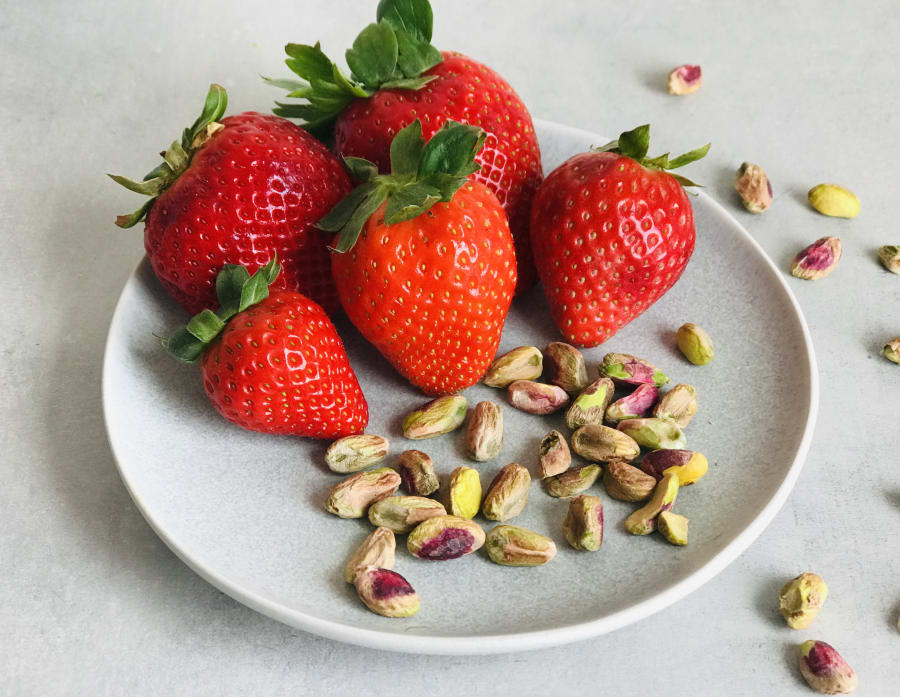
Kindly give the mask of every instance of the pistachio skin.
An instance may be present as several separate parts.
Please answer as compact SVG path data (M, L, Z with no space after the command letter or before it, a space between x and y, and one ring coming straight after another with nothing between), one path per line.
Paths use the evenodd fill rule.
M531 476L527 469L517 463L510 463L500 470L491 483L485 496L481 512L486 519L503 522L520 514L524 509L529 499Z
M598 369L601 376L610 377L616 384L629 385L649 384L659 387L669 382L669 378L661 371L657 369L649 362L629 354L609 353L604 356Z
M516 380L534 380L541 376L543 369L543 356L538 348L531 346L522 346L514 349L496 358L487 371L483 379L484 384L491 387L504 388Z
M671 420L683 429L688 425L698 410L698 405L696 389L690 385L682 383L676 385L663 396L653 409L653 416L657 418L663 418Z
M650 449L673 449L684 448L686 444L686 438L678 425L666 419L652 418L641 418L621 421L616 428L632 438L639 446Z
M615 499L632 502L646 501L652 494L657 485L657 479L623 460L616 459L609 462L604 469L603 476L603 482L609 495Z
M489 532L486 537L485 547L489 557L494 563L506 566L537 566L545 564L555 557L557 550L554 542L547 537L527 529L511 525L498 525Z
M858 678L855 672L841 655L830 645L825 642L813 640L808 640L801 645L799 651L799 664L801 673L810 687L824 694L845 694L854 691L858 685Z
M792 275L803 280L818 280L830 274L837 266L842 254L842 244L840 239L836 237L824 237L817 240L799 252L792 262L791 267Z
M674 474L678 477L680 486L690 486L706 475L708 468L707 458L701 454L693 451L682 449L662 449L647 453L641 461L640 468L646 473L659 480L667 474Z
M563 531L569 545L574 549L588 551L596 551L600 548L603 539L604 517L602 502L598 497L582 494L572 499L565 519L563 523Z
M657 518L660 513L672 509L677 496L679 486L677 477L673 475L666 475L657 485L649 502L643 507L632 513L625 521L626 530L630 533L636 535L646 535L652 533L656 528Z
M779 608L788 626L794 629L805 629L810 626L827 598L828 589L823 579L817 574L810 572L805 572L786 583L779 593Z
M591 424L602 425L608 407L614 394L615 388L611 379L607 377L601 377L583 390L574 400L566 413L566 425L573 430L585 425Z
M885 268L889 271L895 274L900 274L900 246L896 245L886 245L879 248L878 253L879 259Z
M641 384L632 393L610 404L606 411L605 417L607 422L616 423L625 420L642 417L648 414L657 399L659 391L655 386L647 384Z
M499 454L503 444L503 414L500 406L490 401L483 401L476 404L470 417L466 433L465 446L467 455L472 459L479 462L488 461L494 458Z
M568 498L578 495L592 486L600 475L600 467L596 465L589 465L570 469L560 474L542 480L546 493L557 498Z
M604 462L614 459L623 459L627 461L634 461L640 454L640 446L632 437L619 430L601 425L590 424L581 427L574 432L571 439L572 449L580 456L590 461L597 462Z
M539 472L541 479L560 474L566 471L571 463L571 454L569 446L564 436L558 430L552 430L542 440L539 447Z
M439 436L452 431L461 426L465 419L467 412L467 399L461 395L453 395L440 397L427 403L418 409L408 414L403 423L402 428L404 437L414 440L420 440Z
M424 520L439 515L446 515L446 511L443 505L439 502L429 498L416 496L389 496L374 503L370 506L367 513L370 523L375 526L387 528L398 534L407 533Z
M359 471L382 462L387 455L389 448L389 443L388 439L378 435L362 434L341 438L333 442L326 451L325 458L326 464L332 471L340 473L350 473Z
M544 356L546 379L551 383L560 387L568 393L579 393L588 383L588 374L583 354L575 347L562 342L550 342L545 349Z
M883 355L890 361L897 364L900 364L900 337L896 337L886 344L883 349Z
M734 185L747 211L754 214L759 214L763 212L771 205L773 198L772 186L764 170L757 165L745 161L739 169L735 178Z
M359 596L362 601L371 611L386 617L408 617L417 613L420 607L419 596L405 578L396 572L388 569L370 566L358 571L355 580L355 585Z
M675 95L682 96L694 93L699 90L702 84L702 68L698 65L685 64L677 67L668 73L667 84L667 89L670 95Z
M369 535L365 539L354 552L348 560L345 566L344 576L347 583L353 584L358 571L369 566L388 569L392 569L395 562L396 539L393 531L384 527L378 527Z
M398 456L397 467L404 487L410 495L421 496L430 495L439 490L439 480L435 470L432 458L422 451L416 450L406 450Z
M396 492L401 482L400 475L388 466L357 473L345 479L333 487L325 503L325 510L342 518L362 518L371 504Z
M676 332L676 342L680 351L692 364L700 366L709 364L714 359L714 351L712 341L708 333L700 326L690 322L682 325Z
M567 393L561 387L525 380L517 380L509 385L507 389L507 400L510 405L529 414L546 415L557 411L567 405L570 399Z
M483 546L486 534L478 524L470 520L451 515L433 517L419 524L407 537L407 549L413 556L430 561L444 561L458 558L471 553Z

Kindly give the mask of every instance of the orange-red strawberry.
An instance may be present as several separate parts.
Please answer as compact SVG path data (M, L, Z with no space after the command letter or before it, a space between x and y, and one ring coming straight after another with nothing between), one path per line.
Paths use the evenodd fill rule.
M327 138L333 135L336 154L365 158L377 165L380 172L389 172L389 147L396 133L417 119L421 120L425 139L429 139L448 119L477 126L488 132L484 146L475 159L482 167L471 176L494 192L507 214L516 249L519 290L530 288L536 280L528 233L530 204L542 177L540 150L530 115L519 96L499 74L479 62L455 52L439 52L430 43L432 32L432 11L428 0L382 0L378 5L377 22L363 30L346 56L352 74L346 78L317 46L287 45L288 67L310 84L281 80L269 81L292 91L288 95L307 99L305 104L280 105L275 113L303 118L307 126Z
M506 217L496 197L483 184L466 179L476 166L472 161L485 136L483 130L448 121L425 146L420 122L416 121L399 132L391 147L392 175L379 175L371 162L351 157L346 161L361 184L319 224L325 230L340 231L332 261L335 280L342 305L356 328L411 382L429 394L449 394L468 387L480 379L494 357L516 283L515 255Z
M352 188L340 161L315 139L286 119L252 112L222 118L228 98L222 87L212 84L201 117L164 154L164 162L138 183L113 175L115 181L152 198L131 216L120 216L116 223L125 228L145 219L145 249L158 278L173 298L191 314L216 305L215 278L226 262L244 265L252 272L277 254L284 268L275 286L304 293L332 312L339 306L331 277L327 242L313 225Z
M216 284L220 305L219 311L204 310L165 343L177 358L189 362L200 360L205 390L214 407L224 418L246 429L268 433L330 439L363 432L368 422L368 407L335 328L321 307L301 294L293 291L275 291L270 294L268 288L278 275L279 267L273 260L251 277L244 266L227 264L218 276Z
M694 249L695 235L692 207L683 186L694 185L687 178L665 172L704 157L709 144L670 160L668 154L648 159L649 125L622 134L619 139L597 150L573 156L548 175L535 197L531 213L531 236L537 267L555 322L567 341L583 346L594 346L604 341L652 305L679 279Z

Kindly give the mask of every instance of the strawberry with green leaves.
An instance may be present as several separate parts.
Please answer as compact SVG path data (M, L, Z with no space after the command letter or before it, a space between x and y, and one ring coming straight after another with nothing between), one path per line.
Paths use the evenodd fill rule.
M288 96L301 99L302 103L279 104L274 113L304 120L303 126L324 140L333 140L336 154L364 158L375 164L381 173L389 172L391 143L395 135L418 118L421 122L425 139L431 138L448 119L481 127L488 135L476 161L482 166L471 177L488 187L497 197L508 216L517 256L519 290L530 288L536 280L528 233L530 203L542 177L540 150L530 114L515 91L500 75L478 62L458 53L438 51L430 42L432 35L432 10L428 0L381 0L377 9L377 22L364 28L345 55L351 74L347 76L315 45L287 44L287 66L303 80L268 80L272 84L289 90Z
M194 316L185 327L163 343L177 359L187 362L200 362L205 390L214 407L224 418L246 429L267 433L332 439L363 432L368 422L368 407L335 328L321 307L301 294L293 291L269 291L269 286L277 279L280 269L274 259L251 276L244 266L226 264L215 280L220 308L215 312L207 309Z
M318 223L321 229L338 233L332 258L333 274L342 305L353 324L408 380L429 394L451 394L478 382L494 357L516 283L515 254L506 216L497 198L486 186L468 178L478 167L474 160L486 136L481 129L449 121L426 144L418 119L398 133L390 148L391 174L379 174L373 162L349 156L345 161L360 185Z
M621 134L619 139L590 152L575 155L549 174L536 194L531 212L531 240L539 274L556 324L568 342L586 347L601 344L658 300L679 279L693 252L695 240L693 210L684 186L694 186L689 179L667 172L704 157L710 144L671 159L666 155L648 159L649 126L645 125Z

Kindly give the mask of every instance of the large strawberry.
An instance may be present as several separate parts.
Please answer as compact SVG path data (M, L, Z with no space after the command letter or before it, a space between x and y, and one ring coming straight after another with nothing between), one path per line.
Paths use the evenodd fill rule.
M568 342L590 347L603 342L660 298L679 278L693 252L695 235L692 207L683 186L694 184L683 177L665 172L704 157L709 144L670 160L667 155L648 159L649 125L622 134L618 140L594 151L573 156L548 175L535 196L531 213L531 238L537 266L555 322Z
M275 113L305 120L305 126L327 139L333 135L335 152L342 155L361 157L374 162L382 173L389 171L389 150L393 137L416 119L422 120L424 136L429 139L448 120L472 124L486 130L488 136L477 160L482 167L472 176L494 192L507 213L517 255L519 291L529 288L536 280L528 233L529 212L532 198L542 178L541 157L530 114L511 86L493 70L459 53L440 52L430 44L432 33L432 11L428 0L381 0L377 12L378 23L365 28L345 55L352 74L346 77L323 53L318 46L287 44L288 66L306 82L273 79L269 82L290 90L290 97L304 98L305 104L280 104Z
M515 255L506 217L495 195L482 184L466 179L477 167L473 159L484 139L483 130L449 121L425 145L419 120L398 133L391 146L392 174L378 174L373 162L347 157L347 163L361 184L319 224L322 229L339 233L331 263L340 300L351 321L406 378L429 394L449 394L470 386L482 376L495 354L516 283Z
M186 362L201 361L204 388L214 407L228 420L246 429L268 433L330 439L363 432L368 422L368 407L335 328L321 307L301 294L293 291L268 292L280 269L274 259L251 276L244 266L226 264L217 277L216 286L220 307L215 313L207 309L192 318L185 327L165 342L172 354Z
M215 277L227 262L245 265L251 272L277 254L284 266L276 286L302 292L332 312L338 305L330 273L327 242L313 224L350 190L351 184L339 160L307 133L286 119L249 111L222 119L228 100L224 88L212 84L200 117L163 155L165 161L138 182L111 175L113 179L132 190L152 197L136 213L116 219L120 227L130 227L145 219L145 249L158 278L173 298L191 314L215 305Z

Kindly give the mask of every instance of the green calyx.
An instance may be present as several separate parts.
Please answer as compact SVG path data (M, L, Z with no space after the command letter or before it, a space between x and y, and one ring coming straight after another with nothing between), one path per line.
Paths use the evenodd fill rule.
M116 224L120 227L129 228L145 219L157 197L167 188L187 169L195 152L204 146L211 136L223 126L217 122L225 112L227 105L227 94L224 88L217 84L212 84L207 95L202 112L192 126L185 128L180 141L174 141L162 155L164 161L150 172L139 182L117 175L107 174L115 181L129 190L152 197L133 213L116 217Z
M709 150L710 143L671 159L668 153L654 158L648 158L647 153L649 148L650 128L649 124L645 124L630 131L623 132L617 140L612 141L601 147L591 148L595 152L616 152L633 159L646 168L657 170L671 170L676 169L703 158ZM670 175L684 186L701 186L679 174Z
M421 74L443 60L441 53L430 43L433 23L432 10L428 0L380 0L377 10L377 21L363 29L344 56L351 72L349 77L321 51L320 45L286 44L287 66L303 80L262 78L269 84L287 90L287 97L304 100L299 103L276 102L275 114L288 118L300 118L303 127L321 139L327 139L331 134L335 118L355 99L369 97L381 88L399 88L418 90L434 78Z
M412 219L428 210L438 201L449 202L470 175L480 168L473 160L484 143L486 133L480 128L448 120L426 144L423 138L421 123L418 119L395 135L390 148L391 173L381 175L374 164L362 158L345 157L344 162L351 174L360 184L317 223L317 227L323 231L338 233L338 240L333 250L341 253L346 252L354 246L366 221L386 200L385 223L389 225Z
M189 363L196 362L203 354L208 345L218 336L232 317L267 298L269 294L269 285L274 281L281 269L276 257L251 276L245 267L227 263L216 278L216 291L220 306L216 312L206 309L190 319L186 326L179 330L169 338L162 341L165 348L179 360Z

